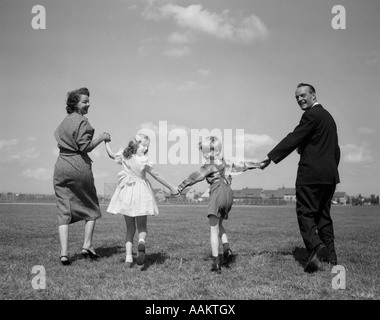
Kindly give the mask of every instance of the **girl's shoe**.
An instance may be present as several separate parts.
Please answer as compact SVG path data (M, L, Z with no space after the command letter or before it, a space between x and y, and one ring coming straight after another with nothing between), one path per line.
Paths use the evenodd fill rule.
M139 242L138 247L138 255L136 259L136 263L139 265L142 265L144 263L145 259L145 243L141 242Z
M91 250L84 248L82 248L82 255L84 258L88 258L88 257L93 260L98 259L100 256L94 252L91 251Z
M228 264L232 261L233 257L233 254L231 249L228 249L224 251L223 256L223 264Z
M211 272L215 272L219 274L221 273L221 268L219 263L218 262L214 262L212 263Z
M64 255L65 256L60 256L60 261L64 266L72 264L71 263L71 262L68 256Z

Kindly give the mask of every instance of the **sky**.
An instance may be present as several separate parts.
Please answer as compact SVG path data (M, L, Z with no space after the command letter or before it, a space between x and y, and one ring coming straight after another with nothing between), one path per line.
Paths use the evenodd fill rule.
M219 134L224 143L225 156L229 155L232 161L259 161L299 123L302 113L294 98L297 83L304 82L314 85L318 100L332 115L337 123L339 140L342 155L339 167L341 182L336 189L352 196L360 194L367 196L380 193L380 148L378 143L380 111L380 0L206 0L202 1L128 0L93 0L59 1L1 0L0 5L0 92L1 96L0 137L0 192L53 194L53 170L59 152L53 133L66 115L65 104L68 91L86 86L90 91L90 109L86 116L95 131L95 137L104 132L110 132L113 151L125 148L132 136L141 129L151 135L150 158L155 169L174 185L178 185L192 172L200 167L201 161L196 146L202 134ZM251 188L275 189L283 187L294 187L299 155L294 152L277 164L273 163L264 170L253 170L234 177L232 189ZM117 181L117 173L122 169L108 157L103 143L89 154L93 161L93 171L98 194L106 193ZM208 184L204 181L195 186L198 191L206 190ZM150 177L154 189L163 187Z

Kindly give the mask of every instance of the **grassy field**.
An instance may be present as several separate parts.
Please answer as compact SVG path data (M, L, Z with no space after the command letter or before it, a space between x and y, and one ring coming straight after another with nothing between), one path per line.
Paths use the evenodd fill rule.
M83 259L80 254L83 238L83 223L79 222L69 227L69 247L73 265L66 267L59 264L59 241L55 205L0 204L1 233L1 245L0 274L1 285L0 300L48 299L83 300L95 299L108 300L130 299L141 300L167 300L171 299L186 300L322 300L326 299L341 300L379 300L380 208L375 206L357 207L333 206L332 213L335 225L336 245L339 261L346 271L346 289L333 289L332 282L336 275L328 268L313 274L303 273L303 265L307 258L298 228L294 207L233 207L230 218L225 224L235 258L228 268L224 267L220 275L210 272L210 258L209 229L204 206L160 206L160 216L148 218L147 258L144 267L135 266L131 269L124 268L125 250L125 226L123 217L108 214L102 205L103 218L97 221L94 246L101 259L94 262ZM32 281L36 274L31 271L35 265L44 266L46 273L46 288L37 290L32 288Z

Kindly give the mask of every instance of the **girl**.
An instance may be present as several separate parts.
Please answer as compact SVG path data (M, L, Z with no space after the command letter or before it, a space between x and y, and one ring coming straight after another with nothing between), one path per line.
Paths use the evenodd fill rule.
M218 138L212 136L205 139L199 143L199 148L206 162L199 170L193 173L177 187L179 194L187 187L206 179L210 186L210 200L208 206L208 215L210 227L210 241L213 260L212 264L211 271L220 273L221 269L218 255L219 247L219 236L222 242L224 251L223 256L223 262L227 264L232 261L233 255L229 245L227 235L222 223L228 219L228 214L231 209L233 201L233 193L230 186L231 182L231 174L236 173L241 173L249 169L254 169L260 166L252 162L243 162L231 163L223 159L222 152L222 144Z
M133 263L132 250L133 240L137 224L138 238L138 255L136 261L138 265L143 265L145 258L145 242L147 234L147 215L155 216L159 213L151 185L146 176L147 172L160 183L170 189L172 194L178 194L177 190L158 173L152 169L152 165L148 160L147 154L150 142L149 137L141 133L137 133L132 139L125 150L121 150L115 154L111 148L109 142L105 143L107 152L110 158L114 159L116 163L122 165L123 169L119 174L119 182L108 206L107 211L114 214L120 214L124 215L126 226L126 266L131 267Z

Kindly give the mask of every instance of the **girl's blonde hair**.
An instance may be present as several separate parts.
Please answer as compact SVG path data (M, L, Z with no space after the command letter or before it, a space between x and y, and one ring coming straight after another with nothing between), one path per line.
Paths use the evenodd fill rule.
M199 149L203 155L205 157L204 158L213 160L213 159L222 157L222 144L220 140L217 137L213 136L209 136L201 141L199 144Z
M136 152L139 146L143 141L147 140L149 141L150 140L148 136L142 133L138 133L133 136L128 145L127 148L125 148L123 152L123 156L127 159L131 158Z

